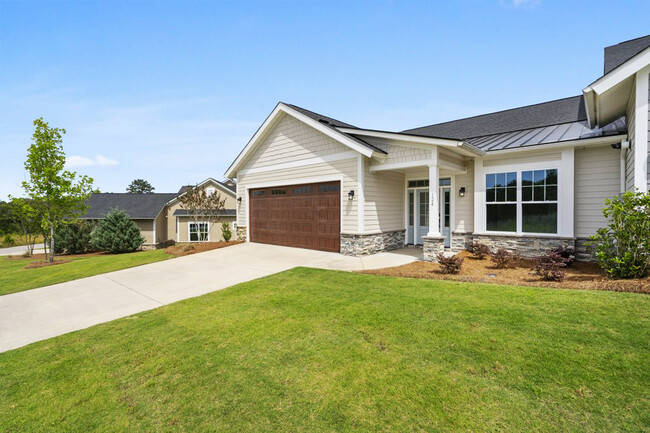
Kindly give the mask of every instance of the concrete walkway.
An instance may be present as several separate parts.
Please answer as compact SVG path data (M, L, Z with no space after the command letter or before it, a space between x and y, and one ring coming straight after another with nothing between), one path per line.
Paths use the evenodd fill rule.
M14 247L0 248L0 256L21 255L27 252L27 246L16 246ZM41 243L41 246L35 246L34 250L34 254L42 254L44 250Z
M201 295L299 266L338 270L363 270L403 265L421 258L422 249L408 248L361 258L344 256L334 253L250 243L246 243L211 251L58 284L8 295L0 296L0 352L20 347L27 344L126 316L181 300Z

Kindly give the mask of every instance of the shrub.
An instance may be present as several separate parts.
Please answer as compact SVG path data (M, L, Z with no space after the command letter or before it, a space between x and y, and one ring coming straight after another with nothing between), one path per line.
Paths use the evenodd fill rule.
M6 234L3 238L2 244L6 246L14 246L15 244L15 240L10 234Z
M222 235L225 241L225 242L229 242L232 237L232 233L231 231L229 222L222 222Z
M455 255L447 257L442 253L438 253L436 257L443 273L446 274L456 274L460 272L464 259Z
M93 248L91 244L91 235L95 227L94 223L87 221L79 221L74 223L66 224L58 228L55 234L55 240L54 244L55 248L55 254L60 254L65 251L70 254L78 254L93 251Z
M574 260L571 258L565 258L556 251L552 250L546 254L535 259L536 263L535 271L537 275L541 276L544 281L563 281L567 274L561 269L568 266L568 262Z
M142 236L138 227L130 218L128 214L123 210L113 209L106 215L105 219L101 220L97 228L92 234L92 246L97 250L118 253L132 252L136 250L143 244L145 240Z
M589 245L595 247L595 256L599 264L609 277L617 279L643 278L647 275L650 268L650 194L626 192L620 196L611 199L607 199L603 214L608 220L607 227L599 229L596 235L592 236Z
M491 260L493 264L494 262L495 267L499 269L503 269L508 267L512 265L516 257L512 253L507 250L503 248L500 248L496 251L491 253Z
M563 258L566 265L566 267L570 267L575 261L575 250L572 248L563 246L559 246L559 247L552 249L550 252L556 253Z
M157 246L157 248L162 249L174 246L176 245L176 241L172 239L168 239L159 243Z
M487 256L489 256L491 252L490 248L486 245L482 243L478 242L475 242L471 244L471 251L475 258L476 258L480 260L484 260Z

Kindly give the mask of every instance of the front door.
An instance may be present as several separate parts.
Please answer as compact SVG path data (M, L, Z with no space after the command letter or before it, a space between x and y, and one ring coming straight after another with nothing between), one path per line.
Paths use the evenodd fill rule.
M428 207L429 192L428 188L426 189L410 189L408 192L408 215L407 238L407 243L421 245L423 244L422 237L428 233L429 225L429 205Z
M444 248L450 248L451 239L450 220L450 215L451 205L450 201L451 195L451 187L441 187L439 192L440 202L440 211L439 209L440 221L441 233L444 238Z

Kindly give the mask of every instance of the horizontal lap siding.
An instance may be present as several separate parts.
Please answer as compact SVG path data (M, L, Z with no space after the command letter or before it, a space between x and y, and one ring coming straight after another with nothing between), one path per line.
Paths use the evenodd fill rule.
M620 161L619 151L613 149L609 146L581 149L576 149L575 154L575 235L581 237L593 235L600 228L606 226L606 220L602 215L602 209L606 198L610 198L620 193Z
M626 191L634 191L634 172L635 139L635 89L633 86L627 108L626 117L628 129L628 140L630 144L630 150L627 152L625 165L626 167L625 176L626 174L625 183L625 187Z
M232 227L232 222L236 221L234 216L230 217L222 217L216 222L210 222L209 230L210 242L218 242L222 240L222 222L228 222L231 226L232 237L231 240L235 240L236 236L235 231ZM189 242L189 234L188 229L189 223L194 221L188 217L179 217L179 242Z
M365 233L373 233L400 230L405 228L404 216L405 184L405 177L403 173L390 171L374 172L369 172L369 161L365 159L364 178L365 220Z
M144 243L149 244L153 243L153 224L154 220L150 219L135 219L133 220L139 228L142 236L146 239Z
M455 202L455 220L451 231L466 232L473 232L474 228L473 224L474 214L474 168L473 161L467 161L467 173L455 175L455 192L453 189L451 193ZM464 197L459 197L458 192L463 185L466 190Z
M502 165L509 165L515 167L519 164L522 164L534 162L555 162L559 163L561 159L561 152L551 152L547 153L542 153L524 156L507 157L496 159L486 159L483 164L485 168Z

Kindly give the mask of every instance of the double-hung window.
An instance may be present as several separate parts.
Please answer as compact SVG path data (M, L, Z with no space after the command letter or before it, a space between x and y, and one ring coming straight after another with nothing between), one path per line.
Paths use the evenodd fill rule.
M543 169L541 170L527 170L519 172L507 172L486 174L485 180L486 194L486 230L492 232L504 232L542 234L558 234L558 169Z
M190 242L209 241L209 227L207 222L201 222L197 223L191 222L189 224L189 238Z

